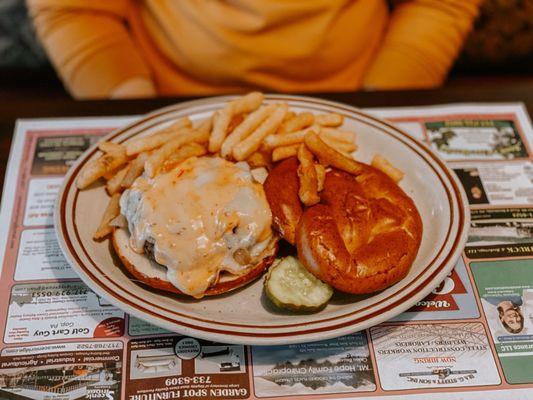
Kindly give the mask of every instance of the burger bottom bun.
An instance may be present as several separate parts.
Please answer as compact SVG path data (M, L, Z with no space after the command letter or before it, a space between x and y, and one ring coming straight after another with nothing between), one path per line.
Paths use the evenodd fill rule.
M112 236L112 243L116 253L124 266L135 279L155 289L161 290L177 294L186 295L173 285L166 277L167 272L167 268L146 257L145 255L136 253L129 245L129 233L126 229L116 228ZM260 277L263 273L274 261L277 250L277 239L273 239L263 254L263 258L261 262L251 268L243 275L234 275L225 271L220 273L218 281L213 285L209 287L205 293L206 296L219 295L234 290L247 284Z

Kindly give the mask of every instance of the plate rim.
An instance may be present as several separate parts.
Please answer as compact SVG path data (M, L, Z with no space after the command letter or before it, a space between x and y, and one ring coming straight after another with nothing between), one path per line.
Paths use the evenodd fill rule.
M357 321L357 330L362 330L383 322L404 311L431 292L453 268L463 249L467 236L470 217L469 208L465 193L458 179L442 160L429 147L413 138L402 130L379 118L351 106L314 97L292 95L266 94L266 101L284 100L308 104L312 103L343 110L353 115L358 115L366 120L375 121L374 127L400 140L398 137L385 130L383 125L411 143L411 149L419 154L434 169L436 174L442 182L444 187L455 198L449 200L451 213L456 212L459 219L455 233L450 231L455 222L452 217L447 236L440 251L430 263L409 284L415 286L414 290L397 299L383 310L374 311L370 318L360 317L367 321ZM205 326L188 324L180 322L177 327L176 321L162 315L147 313L118 299L98 284L79 264L84 264L76 253L67 248L65 240L68 236L65 216L62 212L62 207L67 201L74 176L85 161L92 157L99 143L95 144L81 155L65 176L54 210L55 231L61 248L70 264L84 282L94 291L128 313L172 331L204 339L222 341L227 343L250 344L284 344L306 342L331 338L356 331L351 326L354 320L343 321L352 314L362 312L358 310L350 313L310 322L315 325L337 319L337 323L323 327L319 326L294 335L289 332L270 333L263 335L215 329L209 329ZM162 117L166 114L204 106L219 104L237 96L218 96L183 102L157 109L145 115L138 120L111 132L99 140L115 138L154 118ZM427 273L433 262L439 258L450 242L453 242L451 250L422 282L416 283L417 279ZM279 326L285 329L290 328L290 323ZM426 158L431 159L439 168L432 165ZM206 325L213 324L213 321L203 320ZM396 296L398 292L394 292L388 298ZM448 179L444 182L441 173ZM448 190L447 183L454 190ZM75 189L77 198L79 190ZM185 316L194 320L193 316ZM410 301L404 301L407 296ZM270 324L267 329L274 326Z

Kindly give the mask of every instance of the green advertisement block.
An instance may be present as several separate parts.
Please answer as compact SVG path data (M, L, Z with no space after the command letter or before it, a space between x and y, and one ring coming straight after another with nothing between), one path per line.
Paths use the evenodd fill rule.
M512 384L527 383L533 383L533 260L505 260L507 261L483 262L471 263L470 265L481 300L482 306L488 322L492 337L507 381Z

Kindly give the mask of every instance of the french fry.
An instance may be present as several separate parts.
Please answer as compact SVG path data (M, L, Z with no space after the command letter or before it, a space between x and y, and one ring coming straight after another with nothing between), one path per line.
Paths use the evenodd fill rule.
M107 181L106 186L106 190L110 196L111 195L112 195L123 190L121 184L129 169L131 169L131 163L121 169L112 177Z
M281 125L277 132L279 134L283 134L298 131L310 126L314 123L314 115L309 112L302 112L289 119L284 121Z
M322 126L333 127L337 127L343 124L345 118L341 115L336 113L329 113L327 114L320 114L315 116L315 123Z
M145 170L149 178L150 177L154 177L158 170L163 164L165 160L169 158L172 154L182 146L191 142L202 143L209 141L209 134L201 131L190 131L185 134L180 135L174 138L172 141L168 142L156 151L152 153L145 163Z
M356 138L355 133L350 131L340 130L333 128L325 127L321 127L320 132L320 136L326 138L337 141L349 143L355 143Z
M357 146L353 143L349 143L341 141L335 140L333 140L327 137L320 135L323 141L330 146L339 151L345 153L350 153L356 150L357 150Z
M136 159L131 162L129 168L126 173L120 184L121 188L125 189L129 188L138 177L143 173L144 169L144 165L149 156L149 152L143 152L138 155Z
M220 148L222 157L227 157L232 154L233 149L236 145L247 137L276 109L276 105L268 105L259 108L259 109L251 113L244 119L242 123L235 128L227 137Z
M371 166L381 171L387 175L397 183L403 179L404 175L403 171L400 170L392 165L387 159L377 153L373 158L371 162Z
M182 117L176 121L166 128L163 130L175 131L179 130L182 128L191 128L192 126L192 121L188 118L190 117Z
M285 146L281 146L274 149L272 153L272 160L273 162L277 162L286 158L288 158L296 155L298 151L300 144L295 144L293 145Z
M215 112L213 118L213 130L209 142L209 152L214 153L219 151L228 133L228 128L231 122L233 116L243 113L249 113L259 108L264 98L263 94L259 92L252 92L229 102L228 102L224 108Z
M107 181L115 176L122 168L122 166L119 167L115 169L106 171L101 177Z
M92 239L101 240L113 231L113 227L109 225L112 220L120 214L120 205L119 203L121 195L120 193L115 193L111 198L105 210L99 226Z
M211 117L201 121L196 127L195 125L194 130L202 132L208 134L210 133L213 125L213 118Z
M262 103L264 99L264 95L260 92L251 92L243 96L238 98L234 100L229 103L232 110L232 115L243 113L248 113L254 111L259 108Z
M310 129L305 129L307 130L303 130L290 133L275 135L270 135L264 139L264 143L267 148L275 148L283 146L288 146L302 143L304 139L305 135Z
M115 152L110 152L88 162L81 170L76 181L76 186L80 189L84 189L103 176L108 172L115 170L127 162L128 158L124 151L119 151Z
M192 123L188 117L184 117L179 119L169 126L153 134L135 139L126 144L126 152L128 156L134 155L144 151L147 151L155 149L161 146L173 138L173 137L191 129Z
M314 132L312 131L306 134L304 142L309 149L319 160L324 166L332 166L352 174L356 175L362 172L363 165L348 156L344 155L327 144Z
M232 116L231 112L231 108L228 103L224 109L215 111L213 115L213 129L209 141L209 152L214 153L218 152L222 144L225 139L227 134L227 130L231 120Z
M271 135L265 138L265 146L269 148L277 148L281 146L286 147L297 144L302 143L306 134L310 131L319 132L321 138L329 145L341 151L348 153L355 151L358 147L354 144L355 134L345 131L340 131L330 128L323 128L313 124L312 126L303 130L279 135ZM274 161L294 155L294 151L283 150L285 151L279 151L273 159Z
M127 220L124 215L120 214L118 216L113 219L109 222L109 226L114 227L121 228L125 229L128 228L128 224Z
M123 145L112 142L107 141L103 141L98 144L99 151L100 150L106 153L112 152L123 151L124 151L124 147Z
M264 138L276 131L288 110L287 104L282 104L278 105L271 115L253 132L245 139L235 146L232 153L234 158L238 161L242 161L258 150L262 143Z
M317 178L317 191L320 192L324 189L325 178L326 176L326 171L325 167L321 164L317 163L315 163L315 167Z
M299 197L303 204L310 206L316 204L320 201L320 197L318 195L318 182L313 155L307 148L305 144L300 144L297 155L300 164L297 171L300 183L299 192Z
M206 147L200 144L196 143L188 143L181 147L166 160L164 162L161 168L161 172L168 172L174 168L182 162L191 157L195 157L201 156L207 153Z
M303 130L283 134L275 135L269 135L264 139L264 143L267 148L274 148L282 146L287 146L302 143L306 134L310 131L319 132L320 127L314 125L310 127Z
M251 168L255 168L266 167L270 166L270 157L268 153L269 152L257 151L250 156L246 159L246 161L250 166Z
M296 116L296 113L294 111L290 111L290 109L285 116L283 120L283 123ZM281 126L280 127L281 129ZM278 130L279 132L279 129Z
M127 154L130 156L138 154L142 152L149 151L156 149L160 147L169 141L171 141L174 137L190 131L190 128L184 127L179 129L171 131L163 131L149 136L143 137L137 139L133 142L127 144Z
M232 117L227 129L228 133L231 133L237 126L241 124L245 117L245 115L243 114L237 114Z

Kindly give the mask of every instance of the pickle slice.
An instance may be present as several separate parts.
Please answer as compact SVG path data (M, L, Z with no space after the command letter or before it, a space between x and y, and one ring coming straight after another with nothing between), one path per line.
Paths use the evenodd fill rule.
M266 294L271 301L278 307L294 311L305 312L310 312L317 311L326 306L327 303L333 294L333 288L329 285L319 280L309 272L297 258L289 256L277 261L271 266L266 275L264 285Z

